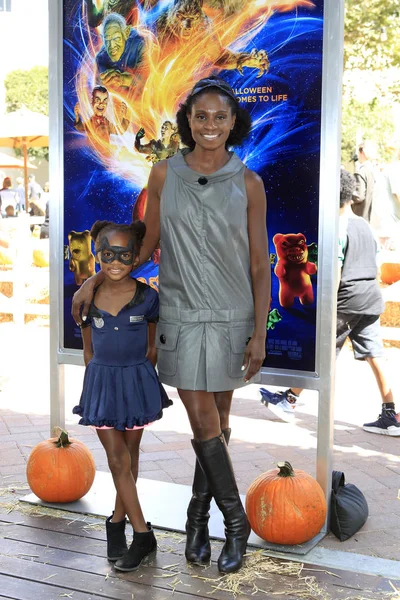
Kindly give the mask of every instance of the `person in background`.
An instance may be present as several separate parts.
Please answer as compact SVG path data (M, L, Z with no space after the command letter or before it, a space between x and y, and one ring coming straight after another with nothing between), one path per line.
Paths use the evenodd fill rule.
M24 211L26 207L25 200L25 190L24 181L23 177L17 177L16 181L17 185L16 189L17 199L17 210L20 211Z
M46 183L44 191L41 187L35 180L33 175L29 175L29 180L32 181L32 188L30 182L29 193L29 212L30 216L45 216L46 212L46 206L48 201L49 195L49 185L50 184Z
M5 216L6 218L11 217L16 217L15 210L14 206L10 205L9 204L6 208L5 212Z
M6 216L6 211L9 206L13 207L14 213L17 206L17 197L16 193L12 188L12 183L11 178L5 177L3 181L3 185L0 191L0 208L2 212L3 216Z
M42 199L44 204L47 204L48 200L49 202L50 191L49 182L46 182L45 184L41 195L41 199Z
M366 221L370 222L371 216L375 182L375 174L372 160L376 159L377 153L376 147L374 143L369 141L365 141L358 147L358 167L354 175L356 182L355 189L353 195L353 203L351 208L356 215L363 217Z
M48 197L45 207L45 220L43 224L41 225L40 230L40 239L45 239L49 238L49 195L50 197L49 188L49 183L47 182L44 189L45 198Z
M28 178L28 190L29 202L35 201L40 198L42 193L43 193L43 190L39 183L35 181L35 175L30 174Z
M388 165L384 166L377 176L371 220L371 225L376 233L383 249L388 250L400 250L400 144L396 143L389 147L393 155L392 160Z
M366 221L352 212L351 206L355 183L353 175L341 168L340 183L340 200L338 265L341 273L339 283L337 304L336 355L338 355L348 336L352 344L355 359L367 361L373 371L382 399L381 413L376 421L364 424L363 429L368 432L392 436L400 436L400 414L397 415L392 391L385 375L382 360L384 352L379 320L380 316L384 310L384 303L377 279L378 271L376 257L378 246L372 230ZM266 406L270 404L277 407L283 412L293 411L302 389L292 388L274 393L264 388L260 388L261 400Z

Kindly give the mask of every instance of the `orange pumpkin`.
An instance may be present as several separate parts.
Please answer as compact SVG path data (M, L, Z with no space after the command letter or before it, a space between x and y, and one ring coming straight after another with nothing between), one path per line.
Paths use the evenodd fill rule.
M386 262L381 265L380 270L381 282L388 284L392 284L400 280L400 264L393 262Z
M289 462L278 462L278 469L273 469L259 476L249 487L246 497L246 512L253 531L261 538L271 543L296 545L308 541L318 534L324 524L326 516L326 502L324 493L318 482L307 473L301 470L294 470Z
M88 448L80 441L69 437L66 431L62 430L58 438L51 438L36 445L30 454L27 465L27 480L32 491L43 501L60 503L73 502L84 496L90 489L94 480L96 468L93 457Z

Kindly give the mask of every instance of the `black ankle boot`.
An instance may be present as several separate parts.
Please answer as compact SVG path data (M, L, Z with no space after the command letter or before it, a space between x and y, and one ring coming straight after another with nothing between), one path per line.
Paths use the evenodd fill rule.
M202 565L209 563L211 558L211 550L208 527L210 505L212 497L212 494L206 477L198 461L196 460L195 470L192 491L192 497L189 504L187 512L186 532L187 536L186 538L185 557L190 562ZM232 429L227 428L222 432L228 445Z
M148 531L140 533L135 531L132 543L129 549L115 564L115 569L122 571L132 571L138 569L145 558L156 551L157 547L156 539L150 523L147 523Z
M218 568L223 573L229 573L237 571L242 566L243 558L251 529L240 498L235 479L232 466L223 434L210 440L202 441L192 440L192 444L199 462L206 476L216 502L224 517L226 541L218 561Z
M107 557L110 562L115 562L127 552L128 548L125 533L126 519L116 523L111 522L114 513L106 519L107 552Z

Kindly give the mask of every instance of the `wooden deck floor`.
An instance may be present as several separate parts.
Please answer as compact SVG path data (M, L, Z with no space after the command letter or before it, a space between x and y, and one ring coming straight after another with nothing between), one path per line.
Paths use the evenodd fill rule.
M264 564L268 561L267 574L261 579L257 574L262 573L262 565L247 572L249 583L241 586L241 591L236 597L232 591L217 589L219 585L238 584L245 573L245 568L240 575L221 577L214 562L206 569L189 566L184 558L184 536L156 530L159 549L155 558L136 572L123 574L115 572L105 557L105 545L104 522L74 516L70 519L47 516L35 516L14 510L9 513L3 510L0 514L0 599L15 600L57 600L63 598L74 600L166 600L173 596L178 600L213 599L218 600L261 598L276 600L312 600L369 599L374 600L391 597L386 593L394 591L389 581L384 579L340 571L325 570L320 567L305 566L301 573L282 575L284 569L292 571L297 564L263 558ZM213 547L213 558L217 558L220 544L216 543ZM256 557L262 559L259 553L247 559L247 565Z

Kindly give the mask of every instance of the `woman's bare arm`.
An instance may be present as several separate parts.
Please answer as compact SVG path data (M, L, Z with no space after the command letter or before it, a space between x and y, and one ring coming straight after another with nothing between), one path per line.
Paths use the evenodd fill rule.
M160 204L161 194L165 181L167 170L167 161L163 160L153 166L149 176L148 187L148 193L147 204L144 219L146 226L146 233L141 251L139 264L145 263L151 256L158 245L160 240Z
M254 332L245 352L244 366L247 370L245 377L246 382L259 371L265 358L266 328L271 295L271 273L269 257L268 240L266 226L266 197L263 183L260 177L254 172L246 170L245 181L248 200L248 229L250 252L250 268L254 301L255 319Z

